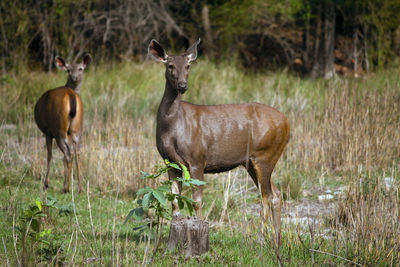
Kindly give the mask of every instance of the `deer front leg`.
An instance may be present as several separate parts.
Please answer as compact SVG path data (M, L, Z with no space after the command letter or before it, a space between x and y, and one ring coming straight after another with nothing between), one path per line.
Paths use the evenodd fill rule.
M203 186L197 186L192 188L192 197L195 202L194 207L196 214L196 215L198 218L202 218L202 196ZM193 179L197 179L203 181L204 179L204 173L203 169L191 166L190 173Z
M182 189L182 183L178 183L177 181L173 181L171 188L172 195L173 194L180 194ZM172 180L175 178L180 177L182 176L182 172L176 169L169 169L168 172L169 179ZM177 216L180 214L179 211L178 201L176 199L172 201L172 217Z
M50 165L52 158L52 144L53 142L51 137L46 136L46 140L47 154L47 168L46 175L44 183L44 189L46 190L48 188L49 184L49 177Z

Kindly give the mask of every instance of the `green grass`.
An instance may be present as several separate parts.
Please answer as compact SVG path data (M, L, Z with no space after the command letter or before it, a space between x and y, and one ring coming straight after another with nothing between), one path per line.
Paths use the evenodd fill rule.
M132 222L123 225L125 217L133 205L132 198L121 197L114 193L101 193L89 187L89 191L80 195L63 194L56 188L61 188L62 177L58 177L47 194L41 190L41 183L34 177L22 174L22 176L13 178L22 182L18 185L2 186L2 192L0 196L2 218L0 226L7 253L1 253L0 259L4 264L8 260L12 267L19 264L17 259L21 260L21 237L18 233L13 239L14 224L18 224L18 218L22 209L39 197L45 199L47 195L57 199L61 205L73 205L76 210L76 218L74 212L61 216L57 210L50 210L47 217L42 221L42 229L52 229L53 234L60 236L64 243L64 248L61 253L69 264L85 265L92 262L93 266L100 265L140 265L143 260L146 243L142 241L138 233L132 230ZM242 225L237 221L236 225L225 223L210 228L210 251L198 258L189 259L166 252L166 245L168 234L165 226L162 241L157 254L148 256L154 265L170 266L177 262L189 266L223 266L227 265L244 266L275 266L277 262L273 247L269 240L264 244L258 242L260 233L258 228L259 218L252 217ZM281 255L285 263L291 266L310 265L312 252L308 249L311 247L310 233L297 233L293 226L286 226L283 236L283 244L281 248ZM342 266L346 261L324 254L314 252L314 262L319 265L336 263ZM331 251L335 248L333 241L320 236L314 240L316 250L323 251ZM30 256L28 265L36 265L39 257L36 252L40 244L27 240ZM16 243L18 258L14 249L14 242ZM234 213L238 211L233 208L228 213ZM338 251L336 256L341 256L342 252ZM211 193L208 189L205 194ZM150 243L150 252L153 247Z
M155 115L164 90L164 66L153 62L126 62L97 66L93 64L85 75L81 95L85 108L85 127L81 152L84 193L62 194L63 168L61 152L55 147L50 176L50 187L47 193L43 191L41 180L44 176L46 165L45 141L33 121L33 106L40 95L48 89L65 84L66 74L34 72L16 73L0 80L0 165L0 221L1 237L0 262L4 265L14 266L22 262L23 238L16 228L21 212L38 198L45 200L47 195L55 197L61 205L74 205L76 213L60 216L56 210L50 210L42 222L43 229L51 229L54 239L58 238L65 244L61 255L68 264L100 266L132 266L141 265L145 257L155 266L185 265L190 266L277 266L277 256L269 237L264 244L260 244L259 191L243 169L237 169L228 173L206 176L207 184L203 194L203 213L211 224L210 237L210 251L198 258L188 259L165 252L168 235L168 223L164 227L161 244L156 254L152 254L153 240L149 244L133 230L133 222L123 225L124 218L134 206L135 192L145 185L154 186L158 183L139 180L141 170L152 173L162 161L155 147ZM287 115L291 124L291 139L272 175L288 206L304 203L318 203L318 195L327 191L345 187L344 193L327 202L333 204L335 209L314 224L283 223L283 242L280 252L282 263L288 266L332 265L347 266L355 263L368 266L397 266L400 262L399 196L400 114L400 85L397 69L371 74L360 79L343 79L339 77L328 81L301 79L285 72L273 73L247 73L224 63L217 65L199 60L191 70L188 92L183 96L185 100L200 104L259 102L275 107ZM37 241L27 240L25 244L32 250L25 256L30 265L37 265L40 258L37 251L40 245ZM394 183L390 190L385 189L384 180L387 176L393 178Z

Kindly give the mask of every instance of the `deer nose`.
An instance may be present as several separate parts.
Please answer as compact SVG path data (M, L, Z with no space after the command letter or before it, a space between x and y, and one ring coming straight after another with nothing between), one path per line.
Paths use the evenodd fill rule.
M178 90L182 92L186 91L187 87L187 83L183 82L179 82L178 85Z

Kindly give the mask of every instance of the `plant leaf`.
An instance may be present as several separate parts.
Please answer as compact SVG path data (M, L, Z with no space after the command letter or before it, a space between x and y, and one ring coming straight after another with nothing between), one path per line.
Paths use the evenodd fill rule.
M191 216L194 210L193 204L196 203L195 201L190 198L183 196L182 195L182 199L186 202L188 210Z
M183 178L186 180L190 180L190 174L186 166L180 163L181 168L182 170Z
M159 201L161 205L165 207L167 205L167 201L163 193L164 192L162 192L158 190L154 190L153 193L154 197Z
M144 171L140 171L142 175L140 178L141 179L145 179L150 177L152 175L150 174L149 173Z
M183 196L182 197L182 198L185 202L193 204L196 203L193 199Z
M189 211L190 215L192 215L194 210L192 203L191 203L187 201L186 200L187 204L187 207Z
M42 211L42 202L40 200L36 200L35 203L39 210L40 211Z
M141 188L139 189L136 195L137 195L137 197L149 192L153 191L153 189L149 187L145 186L147 187Z
M124 222L123 225L125 225L132 215L133 215L135 211L133 208L128 214L126 217Z
M134 209L134 213L133 215L136 221L142 221L143 219L144 211L142 207L139 207Z
M176 198L176 194L173 194L171 193L167 195L168 202L169 200L170 202L174 200Z
M199 186L201 185L205 185L206 183L207 182L196 179L192 179L190 182L191 184Z
M145 225L137 226L139 227L134 227L132 230L134 231L142 229L148 227L146 223Z
M150 203L152 199L150 198L153 196L152 192L149 192L145 194L143 198L142 207L144 211L147 211L149 209Z
M178 164L174 163L169 163L168 166L173 168L176 169L181 170L181 169Z
M157 188L158 191L163 192L170 192L171 190L170 186L166 184L162 185Z
M183 209L184 207L184 200L183 202L181 198L178 198L178 203L179 209Z

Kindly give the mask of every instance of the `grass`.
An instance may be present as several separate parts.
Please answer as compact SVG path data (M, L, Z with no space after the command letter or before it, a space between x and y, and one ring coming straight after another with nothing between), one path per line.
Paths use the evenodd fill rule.
M19 265L24 261L29 265L48 265L51 261L62 260L69 265L136 266L153 259L151 264L166 266L174 265L203 266L224 265L277 266L277 260L273 247L268 238L263 246L259 243L260 223L258 190L243 169L206 177L207 185L203 195L203 214L211 222L210 251L199 258L187 259L165 252L168 233L165 226L161 244L156 256L151 253L153 243L132 230L132 223L122 224L134 203L135 192L144 185L155 186L154 182L146 182L138 178L141 170L152 172L162 161L155 147L155 114L164 89L163 65L150 62L126 62L98 66L92 65L85 76L81 94L85 107L85 127L81 153L84 190L82 194L62 194L63 168L61 152L55 148L48 193L43 191L41 180L45 174L46 162L45 141L33 121L33 105L44 90L65 84L66 74L29 71L10 75L0 80L0 115L0 186L1 238L0 261L5 266ZM318 195L344 187L344 192L326 203L334 207L330 213L316 210L324 215L318 220L306 220L301 224L294 224L286 219L283 226L282 263L289 266L326 265L397 266L400 262L399 196L400 140L400 83L397 77L398 70L383 71L358 79L307 80L292 76L286 72L270 73L245 73L235 67L224 64L217 65L200 60L192 67L186 100L200 104L259 102L275 107L287 115L291 124L291 139L273 174L273 178L286 199L285 210L289 210L294 204L311 203L310 210L325 205L318 200ZM21 213L38 198L44 202L51 194L61 205L74 207L75 212L63 215L52 209L45 211L46 217L41 219L42 230L51 229L52 235L44 236L55 244L60 240L63 248L49 260L41 262L40 248L49 248L39 239L24 239L18 228ZM391 178L391 186L387 187L384 178ZM23 255L23 245L32 249ZM294 215L301 219L303 215L299 213Z

